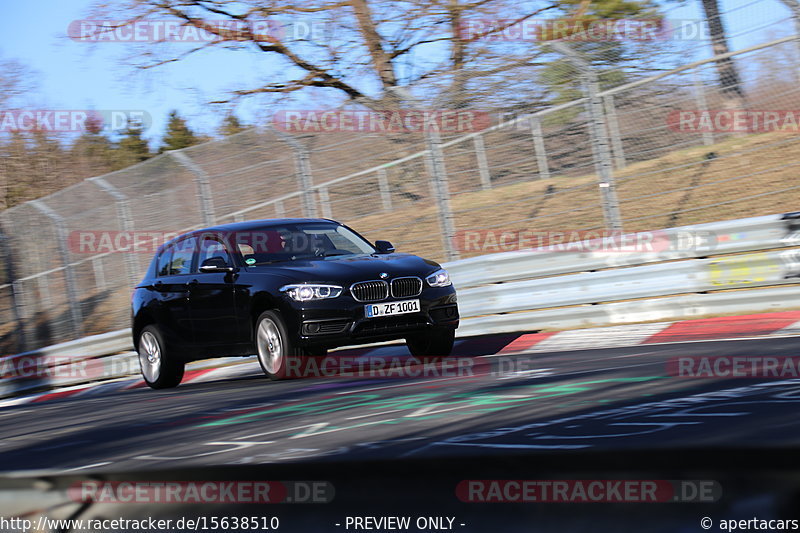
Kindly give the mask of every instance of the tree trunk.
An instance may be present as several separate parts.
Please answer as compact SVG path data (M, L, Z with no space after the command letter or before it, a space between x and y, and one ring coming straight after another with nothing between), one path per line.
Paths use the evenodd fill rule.
M732 58L724 58L715 62L722 96L724 100L723 106L728 109L745 109L744 93L741 84L741 80L735 64ZM719 8L718 0L701 0L710 33L713 55L719 55L729 52L725 30Z

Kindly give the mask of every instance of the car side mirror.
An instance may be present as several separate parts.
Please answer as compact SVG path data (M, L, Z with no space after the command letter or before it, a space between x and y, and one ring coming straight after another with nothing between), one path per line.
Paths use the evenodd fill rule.
M235 272L236 269L232 266L229 266L223 257L219 256L216 256L205 259L198 270L204 273L208 273Z
M380 240L375 241L375 246L378 252L382 254L387 254L395 252L395 247L388 241Z

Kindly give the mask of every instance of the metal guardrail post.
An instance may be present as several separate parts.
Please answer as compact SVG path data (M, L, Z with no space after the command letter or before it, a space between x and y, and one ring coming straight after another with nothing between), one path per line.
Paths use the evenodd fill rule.
M627 165L618 120L614 99L614 95L607 95L603 98L605 107L605 114L607 118L609 132L615 167L618 171Z
M195 183L197 188L200 201L201 216L204 224L212 227L215 223L215 213L213 201L213 194L211 188L208 174L186 154L179 150L166 152L171 156L182 166L186 168L195 175Z
M539 179L549 179L550 177L549 163L546 153L546 148L544 143L544 139L541 126L541 122L538 116L531 115L529 121L531 132L533 138L535 154L539 173Z
M313 218L317 217L317 209L313 194L313 180L310 167L310 163L308 151L305 148L299 147L296 150L296 166L300 190L303 190L303 212L305 217Z
M392 202L387 173L386 168L379 168L377 172L378 178L378 185L382 203L383 210L386 212L392 211Z
M313 189L313 180L308 151L306 147L291 135L271 127L271 130L292 147L295 155L295 162L296 174L298 185L298 190L302 192L303 214L306 217L313 218L317 217L317 212Z
M474 146L478 168L482 189L487 190L492 188L491 177L489 170L484 141L482 135L478 135L473 138Z
M434 121L430 121L430 127L425 127L425 136L428 149L427 153L429 166L428 167L432 180L432 190L436 201L442 239L445 256L448 261L457 260L460 256L455 246L455 231L454 218L450 204L450 195L439 127ZM418 100L405 88L395 86L394 91L418 109L423 109Z
M329 197L327 187L321 187L317 189L317 190L322 211L322 218L332 219L333 218L331 205Z
M67 230L64 218L58 214L41 200L33 200L29 203L46 216L51 219L56 230L56 234L58 241L58 248L65 274L66 293L69 307L72 326L72 333L77 337L82 335L82 323L83 319L78 296L77 283L73 266L70 261L68 246L68 237Z
M16 332L16 340L17 350L22 352L27 350L28 343L24 319L25 314L21 291L21 284L16 280L15 271L15 266L13 262L13 253L8 237L0 229L0 253L4 265L6 276L6 283L10 286L14 319L17 325Z
M39 294L42 301L42 307L45 309L52 309L53 305L52 300L52 296L50 288L48 276L46 275L40 275L36 277L37 282Z
M695 95L695 101L699 112L707 111L708 108L705 96L705 90L700 75L699 68L692 71L694 95ZM714 144L714 136L712 131L708 130L704 130L701 132L703 143L704 145L709 146Z
M459 252L454 248L455 236L454 218L450 205L450 197L447 174L444 162L444 158L441 146L442 142L439 134L438 127L434 126L427 133L426 138L429 148L429 155L431 162L432 175L437 206L439 215L445 254L448 261L459 259Z
M97 177L88 179L114 198L117 214L119 218L120 228L123 232L133 234L135 229L128 196L121 191L102 177ZM130 250L126 252L125 265L127 271L129 286L134 287L139 280L138 275L139 266L135 256L135 250ZM105 278L103 274L98 279L97 270L97 266L93 260L93 265L95 268L95 276L99 287L105 288Z
M587 97L587 110L589 114L589 128L591 134L595 166L598 177L606 226L609 230L622 231L622 223L616 191L612 162L602 100L599 94L599 82L597 74L588 62L577 52L565 43L555 42L550 45L569 59L579 69Z
M95 279L95 283L98 290L105 290L107 286L106 278L101 259L94 257L91 261Z

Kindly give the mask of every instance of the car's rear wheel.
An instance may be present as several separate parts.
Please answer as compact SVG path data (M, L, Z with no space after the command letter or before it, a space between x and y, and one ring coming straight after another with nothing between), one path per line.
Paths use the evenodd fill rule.
M146 384L153 389L173 388L179 385L184 375L185 363L177 358L167 348L160 331L156 325L147 325L142 331L139 338L138 351L141 373Z
M256 322L255 336L259 362L264 373L272 380L277 380L297 377L292 371L299 369L300 358L305 352L297 347L289 335L285 325L279 314L273 311L265 311L259 317Z
M406 338L406 344L411 354L416 357L435 358L440 358L449 356L452 352L454 342L455 330L450 328L437 328L422 334L419 334Z

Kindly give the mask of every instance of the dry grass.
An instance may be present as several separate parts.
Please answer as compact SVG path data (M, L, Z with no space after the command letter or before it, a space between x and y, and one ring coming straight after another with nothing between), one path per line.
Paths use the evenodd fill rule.
M635 163L615 172L618 194L625 230L640 231L800 210L800 185L797 178L800 165L800 137L779 133L729 139L712 146L679 150L653 160ZM450 201L457 230L503 229L510 230L577 230L605 227L595 174L576 177L556 177L507 185L487 191L457 192ZM440 260L444 258L437 211L431 201L422 202L391 212L349 219L343 211L334 216L373 237L394 240L404 250Z

